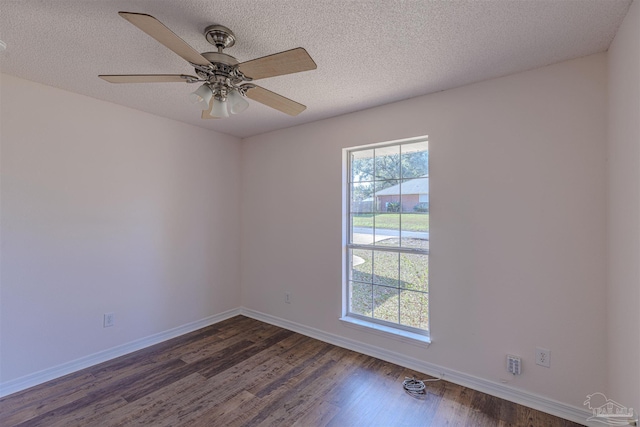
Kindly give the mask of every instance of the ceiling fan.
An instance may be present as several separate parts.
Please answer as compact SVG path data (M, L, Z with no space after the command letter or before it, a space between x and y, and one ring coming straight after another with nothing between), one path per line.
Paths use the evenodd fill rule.
M98 75L109 83L150 83L169 82L204 83L190 95L190 100L202 107L202 119L221 118L244 111L250 105L244 98L245 96L253 100L290 115L295 116L305 110L306 106L266 89L251 83L255 80L316 69L316 64L304 48L298 48L240 63L233 56L223 53L223 49L233 46L236 40L235 36L231 30L221 25L210 25L204 31L205 39L217 48L217 52L199 53L167 27L151 15L139 13L119 12L119 15L155 39L191 64L197 76L181 74L140 74L118 75Z

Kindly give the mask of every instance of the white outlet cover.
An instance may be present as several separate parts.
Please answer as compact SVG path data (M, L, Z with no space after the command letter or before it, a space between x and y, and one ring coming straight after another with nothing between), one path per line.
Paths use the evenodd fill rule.
M550 366L550 350L542 348L536 348L536 363L537 365L549 368Z
M105 328L114 326L115 322L115 314L113 313L105 313L103 319L103 327Z

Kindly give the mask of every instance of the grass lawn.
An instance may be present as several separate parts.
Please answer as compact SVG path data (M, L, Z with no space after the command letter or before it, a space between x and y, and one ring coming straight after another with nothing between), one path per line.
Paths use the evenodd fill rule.
M402 223L402 230L407 231L416 231L429 232L429 213L380 213L378 214L353 214L353 227L365 227L369 228L373 227L374 218L375 216L375 226L378 228L398 230L400 225L400 215Z
M356 249L352 251L354 257L359 257L360 263L356 263L352 271L351 298L351 310L355 313L392 322L423 329L428 328L428 259L426 255L392 253L392 252ZM403 239L402 245L417 247L426 245L426 241L419 239ZM387 239L394 240L398 244L398 239Z

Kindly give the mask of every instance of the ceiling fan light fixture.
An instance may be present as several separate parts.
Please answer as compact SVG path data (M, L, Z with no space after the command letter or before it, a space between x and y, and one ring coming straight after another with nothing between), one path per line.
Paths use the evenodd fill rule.
M189 96L190 101L195 104L199 106L203 110L208 109L210 101L213 95L211 88L205 83L199 87L196 91L192 92Z
M216 98L213 98L212 103L212 105L210 115L214 117L220 118L229 117L229 113L227 107L227 103L226 101L222 101Z
M231 90L228 96L229 110L230 114L237 114L241 113L247 109L249 105L248 101L246 101L242 95L236 90Z

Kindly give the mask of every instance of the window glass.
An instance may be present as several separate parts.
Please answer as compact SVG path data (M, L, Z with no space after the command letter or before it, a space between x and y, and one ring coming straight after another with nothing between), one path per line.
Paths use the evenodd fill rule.
M348 216L349 225L348 252L347 315L428 335L429 273L429 198L428 143L426 139L422 139L349 151L348 190Z

